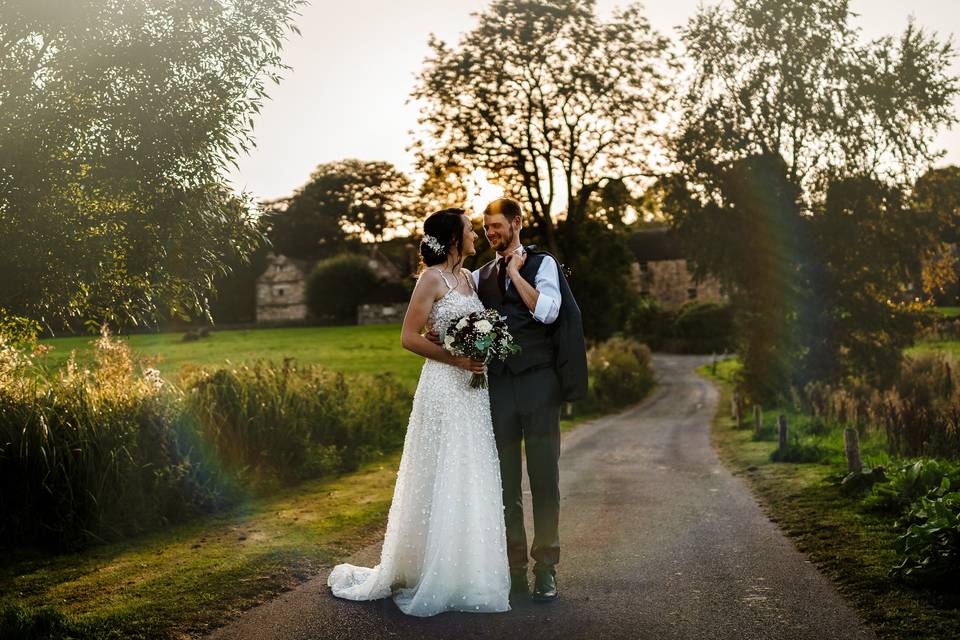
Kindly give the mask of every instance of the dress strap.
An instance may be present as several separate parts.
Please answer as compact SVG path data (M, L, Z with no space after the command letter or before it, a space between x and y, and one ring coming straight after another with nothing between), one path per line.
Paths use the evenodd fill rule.
M454 289L455 285L453 286L450 285L442 270L438 269L432 269L436 271L437 271L439 275L440 275L448 289L448 291Z
M478 293L474 282L473 275L467 268L461 268L467 280L468 284L470 288L474 293Z

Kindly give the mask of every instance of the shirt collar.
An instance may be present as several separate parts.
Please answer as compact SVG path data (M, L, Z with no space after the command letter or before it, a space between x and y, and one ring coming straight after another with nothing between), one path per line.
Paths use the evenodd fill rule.
M522 255L526 253L525 247L521 243L512 253L516 255ZM503 260L503 256L498 253L496 255L496 263L499 264Z

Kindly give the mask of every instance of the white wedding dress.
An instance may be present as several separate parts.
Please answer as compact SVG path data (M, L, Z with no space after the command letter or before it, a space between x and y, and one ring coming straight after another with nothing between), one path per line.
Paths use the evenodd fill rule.
M429 359L423 365L412 406L379 564L371 569L347 564L336 565L327 579L334 596L354 600L372 600L391 596L402 612L416 616L430 616L447 611L498 612L509 611L508 597L510 584L506 547L500 473L487 390L469 387L471 372ZM442 336L451 321L484 308L476 294L465 295L452 288L432 306L427 323Z

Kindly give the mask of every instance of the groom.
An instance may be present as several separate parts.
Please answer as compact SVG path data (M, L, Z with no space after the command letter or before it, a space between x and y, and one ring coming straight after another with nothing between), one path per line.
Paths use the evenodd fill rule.
M523 350L519 353L488 365L489 389L493 424L500 462L508 556L511 575L511 593L528 594L526 535L523 516L521 442L525 442L526 459L533 504L534 535L530 555L535 560L533 601L548 602L557 598L555 565L559 562L559 480L561 385L558 375L553 330L560 314L562 298L558 264L551 255L521 246L522 208L516 200L502 197L490 203L483 212L486 237L497 254L496 258L473 273L479 296L485 307L497 309L506 318L511 334Z

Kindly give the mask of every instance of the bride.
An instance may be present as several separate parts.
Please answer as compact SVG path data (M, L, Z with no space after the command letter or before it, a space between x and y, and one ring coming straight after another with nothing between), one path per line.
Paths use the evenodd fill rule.
M402 347L426 358L414 397L379 564L371 569L342 563L334 568L327 579L334 596L354 600L371 600L391 596L405 614L428 617L445 611L507 612L510 581L506 549L500 470L491 419L488 390L469 387L471 373L482 372L484 363L453 355L420 334L425 325L442 335L451 321L484 308L477 296L470 272L462 268L464 258L475 253L476 233L462 209L447 209L431 214L425 222L420 254L427 268L420 275L402 325Z

